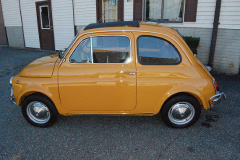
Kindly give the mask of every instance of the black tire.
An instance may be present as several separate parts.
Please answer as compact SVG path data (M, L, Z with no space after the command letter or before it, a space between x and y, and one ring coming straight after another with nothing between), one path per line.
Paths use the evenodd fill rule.
M167 125L174 128L185 128L190 126L194 124L199 118L201 114L201 107L198 101L193 97L186 95L180 95L175 97L174 97L167 101L163 106L161 110L161 115L162 119L166 125Z
M21 109L22 109L22 113L24 117L31 125L44 128L52 126L56 121L58 116L58 112L54 105L47 97L39 95L33 95L29 96L23 101ZM38 112L36 112L37 110L38 108ZM34 106L34 110L33 108Z

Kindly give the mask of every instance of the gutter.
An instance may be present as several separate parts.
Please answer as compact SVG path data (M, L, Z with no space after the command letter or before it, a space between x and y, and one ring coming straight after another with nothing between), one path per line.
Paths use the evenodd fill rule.
M209 57L208 66L213 67L214 57L214 55L216 47L217 36L218 30L218 25L220 24L219 21L220 14L221 4L221 0L216 0L215 14L214 17L213 29L212 34L211 44Z

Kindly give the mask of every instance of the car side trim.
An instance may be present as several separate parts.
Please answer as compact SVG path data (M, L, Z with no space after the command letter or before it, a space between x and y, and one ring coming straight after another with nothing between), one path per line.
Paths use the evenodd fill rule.
M140 115L150 114L149 115L154 113L146 112L148 113L66 113L64 114L71 115L133 115L133 114L137 115L141 114Z

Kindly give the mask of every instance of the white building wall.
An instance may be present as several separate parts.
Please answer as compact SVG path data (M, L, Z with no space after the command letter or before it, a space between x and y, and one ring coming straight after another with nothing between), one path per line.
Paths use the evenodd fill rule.
M240 29L240 0L222 0L221 8L220 13L220 18L219 22L220 22L219 28L228 29Z
M21 21L19 5L19 0L1 0L2 4L2 8L4 20L5 26L22 26Z
M129 1L129 2L126 0L124 0L124 21L132 21L133 19L133 0Z
M73 8L72 1L70 0L52 0L52 9L53 25L54 33L55 45L55 49L58 50L63 50L63 49L68 47L74 37L74 31L73 12Z
M25 43L26 47L35 48L40 48L40 44L39 37L38 28L37 19L36 6L35 2L40 1L42 0L21 0L21 8L23 24L24 35L25 39Z
M75 21L75 25L80 26L88 25L88 24L92 23L96 23L96 0L74 0L74 9Z
M196 22L192 22L174 23L164 23L163 25L169 26L172 27L187 27L204 28L212 28L213 26L214 15L215 13L216 0L198 0L197 13Z
M187 28L185 27L204 28L212 28L213 26L214 16L215 12L216 0L198 0L197 14L196 21L197 22L193 22L173 23L166 23L162 25L164 25L172 27L182 27ZM220 22L219 28L226 29L240 29L240 0L222 0L220 14L220 18L219 22Z

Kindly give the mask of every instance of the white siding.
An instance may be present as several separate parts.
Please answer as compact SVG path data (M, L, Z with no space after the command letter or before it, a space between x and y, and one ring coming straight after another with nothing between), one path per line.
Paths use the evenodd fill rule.
M163 24L171 27L187 27L206 28L212 28L213 26L214 16L215 12L216 0L198 0L198 4L196 22L173 23L169 23ZM222 0L221 8L220 13L220 18L219 22L220 22L219 28L232 29L240 29L240 0Z
M75 25L87 25L91 23L96 23L96 0L74 0L74 7L75 21Z
M19 5L19 0L1 0L2 4L2 9L3 13L4 21L6 27L11 26L22 26L21 21Z
M26 47L35 48L40 48L39 36L38 31L37 16L36 11L36 7L35 2L39 1L37 0L21 0L21 7L23 23L23 27L25 40Z
M219 28L237 29L240 29L240 0L222 0L221 8L220 13L220 23Z
M133 19L133 0L132 0L128 2L126 1L128 0L124 0L124 21L132 21Z
M198 0L197 14L196 21L197 22L193 22L175 23L170 23L162 24L172 27L188 27L205 28L211 28L213 27L213 23L215 10L216 0Z
M73 10L72 1L70 0L52 0L52 7L53 25L54 31L55 45L55 49L58 50L62 50L68 46L71 42L74 37L74 31L73 14Z

